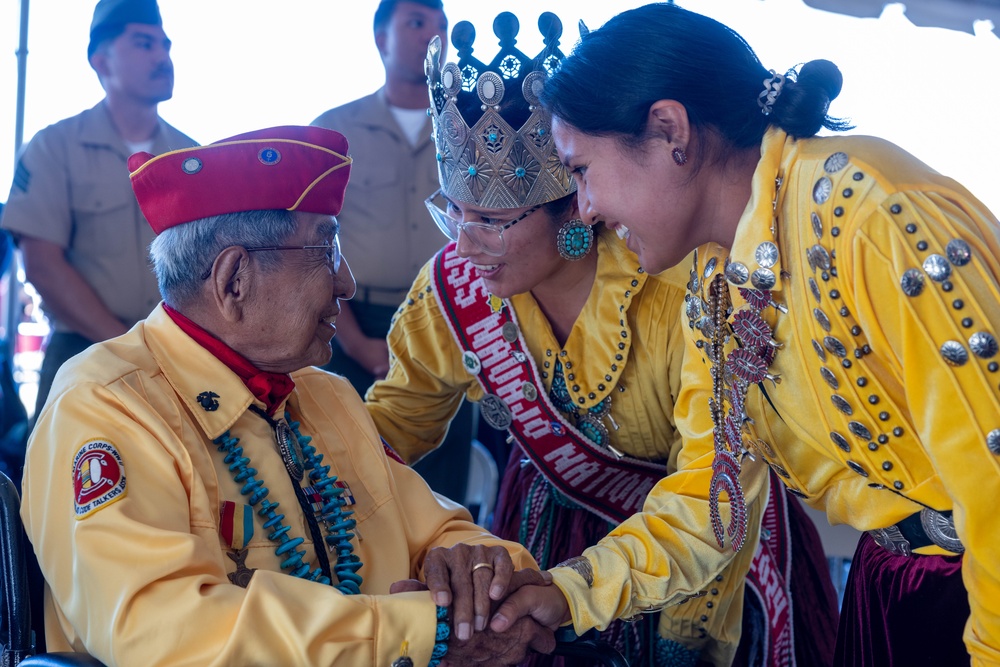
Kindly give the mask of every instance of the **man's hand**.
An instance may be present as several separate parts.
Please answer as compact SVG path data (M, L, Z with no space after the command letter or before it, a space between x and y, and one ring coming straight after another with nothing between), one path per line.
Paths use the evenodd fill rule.
M450 548L434 548L428 554L424 562L425 581L436 604L443 607L451 607L451 618L454 637L462 642L470 639L474 631L483 630L492 611L493 602L501 600L507 591L514 569L510 554L502 546L491 546L458 544Z
M503 632L517 624L525 617L529 617L541 625L553 631L571 619L568 603L563 593L558 587L549 585L544 586L526 585L511 593L498 608L490 623L490 630L497 632ZM551 575L546 572L548 579L551 582Z
M449 642L449 648L441 663L442 667L461 667L467 665L476 665L484 667L495 667L520 664L531 650L543 653L549 653L554 650L556 643L553 630L543 627L529 618L522 618L509 626L507 631L500 633L489 630L478 632L468 641L461 641L453 636Z

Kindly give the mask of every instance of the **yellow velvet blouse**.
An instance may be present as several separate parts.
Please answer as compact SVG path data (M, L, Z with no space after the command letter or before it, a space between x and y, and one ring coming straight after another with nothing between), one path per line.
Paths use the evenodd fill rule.
M741 220L730 257L752 273L771 261L758 262L760 244L775 243L779 258L769 269L778 278L771 295L788 313L769 307L761 313L781 345L768 371L781 382L750 389L746 409L754 423L745 438L760 461L766 461L805 502L826 512L832 523L847 523L861 530L887 527L925 507L954 511L955 525L965 549L963 571L972 611L965 638L975 664L1000 664L1000 532L992 500L1000 491L1000 368L996 337L1000 331L1000 231L995 217L966 190L887 142L867 137L831 137L796 141L776 130L766 135L753 183L753 195ZM703 505L707 477L688 490L677 486L688 475L702 475L713 457L707 402L711 392L710 363L696 344L705 338L697 327L686 326L689 344L677 407L677 425L686 440L676 474L665 479L649 497L645 514L635 516L587 554L595 569L593 589L573 570L556 569L556 582L570 598L575 622L581 629L642 606L650 596L671 599L684 580L673 577L696 554L707 554L698 534L666 530L677 513L695 513L708 522ZM748 499L754 498L763 466L745 461L742 476ZM727 252L716 245L700 249L698 276L712 257L722 272ZM746 303L732 284L729 290L736 311ZM935 546L922 553L948 553Z

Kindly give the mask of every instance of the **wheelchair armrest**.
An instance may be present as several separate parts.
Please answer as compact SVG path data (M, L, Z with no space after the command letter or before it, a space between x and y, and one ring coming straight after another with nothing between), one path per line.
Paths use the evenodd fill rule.
M574 641L558 641L552 655L584 658L611 667L629 667L628 663L621 653L610 644L604 641L598 640L581 639Z
M49 653L32 656L19 663L19 666L28 667L106 667L98 660L88 655L80 653L67 653Z

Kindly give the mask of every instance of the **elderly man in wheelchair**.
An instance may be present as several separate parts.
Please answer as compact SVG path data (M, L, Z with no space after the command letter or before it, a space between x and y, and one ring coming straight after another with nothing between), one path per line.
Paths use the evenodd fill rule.
M502 541L475 525L464 508L437 495L382 442L358 395L344 379L314 368L328 361L340 301L352 297L355 282L339 248L337 219L350 172L347 139L335 132L318 128L284 127L250 133L206 146L159 155L135 154L128 165L141 209L157 235L150 252L164 302L125 335L92 347L62 368L29 443L21 514L45 579L45 637L49 650L87 654L109 665L358 665L517 664L529 650L553 651L553 632L528 619L500 635L486 627L495 602L524 582L540 582L533 558L518 544Z

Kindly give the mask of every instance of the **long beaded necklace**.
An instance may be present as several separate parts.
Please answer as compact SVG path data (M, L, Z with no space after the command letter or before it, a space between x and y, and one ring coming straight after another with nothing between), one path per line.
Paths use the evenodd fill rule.
M324 502L319 514L327 533L325 540L330 550L336 553L337 561L332 570L340 582L333 587L348 595L359 593L363 578L357 572L363 565L351 542L357 520L350 518L354 511L344 509L346 501L341 497L345 489L336 486L337 476L330 474L330 466L322 464L323 457L311 444L312 437L300 435L300 422L291 420L290 414L286 411L282 420L273 420L259 412L272 426L283 461L294 484L298 485L305 472ZM290 526L284 524L284 515L277 512L280 503L268 501L269 488L257 477L257 470L249 466L251 462L235 437L228 431L212 441L224 455L224 460L237 483L243 485L240 490L264 521L263 527L270 532L267 537L276 544L275 553L281 560L280 568L293 576L332 586L332 580L318 567L313 569L303 560L306 552L297 548L305 541L302 537L289 537Z
M747 530L747 510L739 477L742 457L753 455L744 443L743 433L751 421L746 412L746 398L750 386L768 380L778 384L781 378L768 372L780 344L773 339L773 330L760 314L768 306L787 313L784 306L773 301L771 290L777 279L771 269L778 262L778 246L767 240L757 247L755 255L759 268L751 274L743 264L726 260L724 271L715 275L708 286L708 300L698 296L701 284L696 251L688 289L687 313L691 326L699 329L707 341L696 341L705 350L711 364L712 392L709 407L713 423L713 442L715 452L709 498L712 528L719 546L724 547L727 532L734 548L737 552L745 542ZM734 313L729 291L729 284L735 285L748 307ZM730 517L727 527L722 520L719 504L723 490L729 498ZM780 176L775 181L772 233L776 236L777 199L782 180ZM739 347L727 356L725 349L732 333ZM706 266L704 276L706 281L717 266L713 257ZM750 279L754 288L743 286Z

